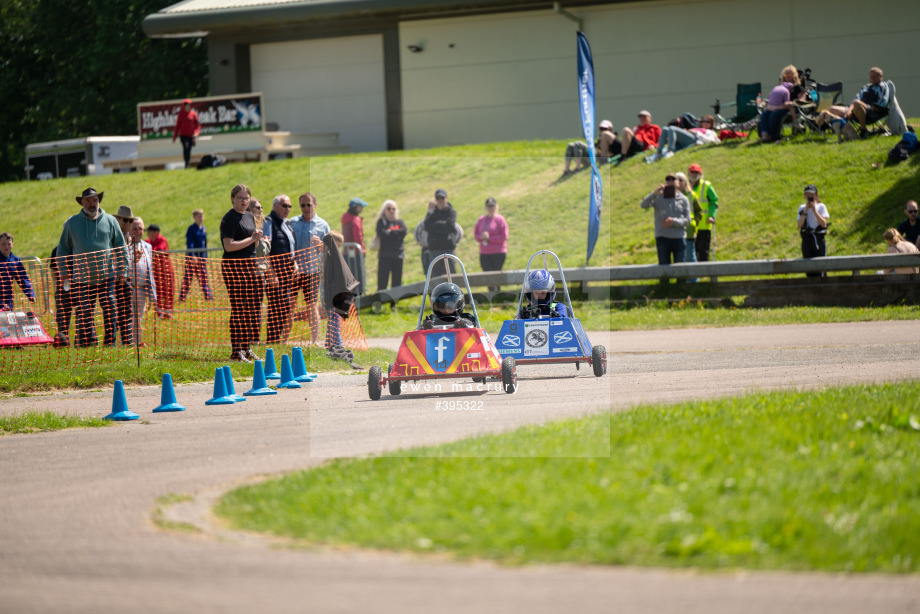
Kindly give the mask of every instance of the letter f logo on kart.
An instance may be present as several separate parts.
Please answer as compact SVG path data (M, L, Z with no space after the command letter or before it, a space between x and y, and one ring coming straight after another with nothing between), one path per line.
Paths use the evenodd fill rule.
M445 372L454 359L455 355L455 342L454 335L450 334L429 334L426 338L426 358L434 370L440 372Z

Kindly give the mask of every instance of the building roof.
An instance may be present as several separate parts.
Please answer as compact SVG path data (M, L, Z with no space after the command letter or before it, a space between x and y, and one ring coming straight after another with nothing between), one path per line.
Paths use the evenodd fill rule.
M201 36L213 32L268 27L281 23L288 25L308 24L321 21L361 19L388 17L431 17L444 14L465 14L526 9L551 9L555 3L551 0L184 0L146 17L142 25L144 32L151 37ZM576 2L561 0L562 5L604 3L597 0L583 0Z

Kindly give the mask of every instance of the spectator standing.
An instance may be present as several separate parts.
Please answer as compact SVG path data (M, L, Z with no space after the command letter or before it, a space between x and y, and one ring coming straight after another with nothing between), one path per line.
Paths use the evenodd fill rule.
M2 232L0 236L0 310L14 310L13 280L15 280L24 294L31 303L35 303L35 293L26 270L20 258L13 254L14 238L9 232Z
M408 229L404 221L400 219L397 203L392 200L385 200L378 214L376 224L376 237L379 245L378 264L378 293L390 287L397 287L402 285L402 278L404 254L404 242ZM387 285L392 279L392 286Z
M827 250L825 237L829 213L825 205L820 200L816 186L808 183L804 191L806 202L798 207L797 224L802 238L801 249L803 258L826 257ZM808 272L806 277L825 277L826 273Z
M702 210L702 216L697 226L695 246L697 262L706 262L710 260L710 253L712 242L712 236L719 204L718 197L709 180L704 180L701 166L696 163L689 165L688 174L692 192Z
M273 199L272 211L267 219L271 224L271 248L269 261L273 274L267 287L268 309L266 343L287 342L292 316L292 303L291 296L296 266L294 258L295 248L295 239L287 219L293 206L289 195L281 194Z
M436 207L426 216L424 227L427 234L429 262L444 254L453 254L458 240L456 229L457 217L456 211L448 200L446 190L438 189L435 193ZM448 261L451 273L454 272L453 261Z
M192 279L197 278L207 301L212 301L213 296L208 283L206 251L190 251L194 250L205 250L207 246L207 230L203 224L204 214L203 209L197 209L193 211L193 222L188 228L186 234L186 246L188 250L185 265L185 269L178 299L179 303L183 302L188 294Z
M115 277L124 275L125 255L125 240L116 220L99 207L104 194L89 186L76 200L82 207L82 211L65 221L56 256L65 258L73 256L73 271L60 268L62 287L70 289L76 309L75 347L89 347L97 345L94 317L95 305L98 299L103 315L104 345L111 346L115 344ZM92 252L103 252L91 256Z
M691 207L691 213L690 222L686 229L686 253L684 262L697 262L695 247L696 233L698 225L702 218L702 209L698 201L692 192L689 180L685 174L680 171L675 174L676 187L689 200Z
M425 228L425 222L428 216L435 210L437 203L436 199L431 199L428 204L426 215L418 224L415 229L414 234L415 241L421 246L421 259L423 275L427 275L428 267L430 263L430 256L428 250L428 234Z
M132 312L133 294L131 284L121 278L117 278L115 288L116 310L117 316L116 321L117 329L121 335L122 345L129 346L134 344L133 332L134 328L134 317ZM120 205L114 216L122 232L126 245L130 244L130 229L135 218L130 207Z
M918 219L918 203L913 200L908 200L905 206L905 213L907 216L896 228L904 240L919 246L918 239L920 239L920 219Z
M621 151L623 158L631 157L643 151L657 147L661 134L661 128L657 125L653 124L651 114L646 110L641 110L638 115L638 125L632 129L628 128L623 128L623 135L621 141Z
M318 301L323 281L322 238L331 232L329 224L317 214L318 203L316 198L312 193L306 192L299 197L301 214L290 221L291 228L295 241L295 261L298 270L292 289L292 307L296 305L297 296L302 291L304 297L306 317L310 326L311 344L318 345L319 318L319 306Z
M199 134L201 126L197 112L192 108L190 99L186 98L183 101L181 110L177 113L177 120L172 139L173 143L179 137L182 145L185 168L190 167L191 150L196 143L196 139Z
M343 237L346 244L350 243L357 244L360 248L347 244L343 250L343 254L352 272L360 284L356 294L361 294L365 292L364 284L365 280L364 263L364 257L366 250L364 242L362 213L367 206L366 202L359 198L354 198L349 202L348 209L341 219Z
M483 271L501 271L507 255L507 241L509 234L508 224L503 216L498 213L499 208L495 198L490 197L485 200L485 214L478 219L474 232L475 239L479 243L480 257L480 264ZM489 286L489 292L500 292L500 286Z
M257 276L256 296L254 298L258 307L256 327L257 334L252 343L258 343L262 325L265 319L263 311L263 298L266 293L267 280L274 279L274 273L269 264L269 257L271 249L271 223L264 215L263 207L259 199L251 197L248 210L253 216L256 227L262 229L263 235L255 246L255 261Z
M893 228L889 228L885 232L883 236L889 246L886 253L891 254L916 254L920 253L920 249L914 244L904 239L897 230ZM917 267L900 267L891 269L887 273L916 274L920 271Z
M655 217L655 236L659 265L668 265L672 262L677 263L684 262L686 253L685 230L690 222L691 215L689 201L676 187L676 177L672 174L668 174L665 179L665 184L660 185L642 200L641 205L643 209L653 208Z
M148 347L142 338L143 332L142 320L149 304L156 305L157 292L153 271L153 254L151 245L144 241L145 224L141 218L137 217L133 221L129 230L128 243L128 263L129 269L128 284L131 289L134 339L138 347Z
M230 360L248 362L258 359L251 349L251 344L258 342L259 336L258 322L261 309L260 299L257 294L260 278L255 264L256 246L262 237L262 227L258 226L249 208L251 193L247 186L238 183L231 191L232 208L223 216L220 226L221 241L224 251L222 262L222 275L230 298L231 314L229 324L231 344Z
M151 224L147 229L147 241L151 246L153 253L154 276L158 290L157 303L157 314L164 319L171 319L174 305L174 294L175 278L172 263L168 253L169 247L168 242L162 234L159 225Z
M72 257L57 257L57 244L51 251L49 268L53 271L55 283L55 322L57 331L54 337L54 347L69 347L70 322L73 310L72 297L69 280L65 290L64 279L71 279L73 275Z

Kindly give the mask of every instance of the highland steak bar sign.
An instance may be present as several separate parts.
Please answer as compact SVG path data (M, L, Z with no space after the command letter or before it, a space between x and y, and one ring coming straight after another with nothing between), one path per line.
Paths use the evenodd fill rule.
M198 114L201 125L201 134L205 135L249 131L259 131L263 130L262 111L262 94L242 94L238 95L192 99L192 107ZM140 140L171 138L183 100L138 103L138 120Z

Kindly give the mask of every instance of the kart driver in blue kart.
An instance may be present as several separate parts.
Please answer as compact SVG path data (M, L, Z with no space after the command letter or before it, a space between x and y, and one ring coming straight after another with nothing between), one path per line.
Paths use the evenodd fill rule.
M569 317L567 307L563 304L554 302L556 294L555 281L551 274L545 269L531 271L524 282L524 292L529 304L522 307L517 319L533 319L541 317Z
M465 304L463 292L456 284L444 282L435 287L431 294L432 313L423 320L421 328L427 330L437 327L464 328L477 328L476 318L471 314L462 312Z

